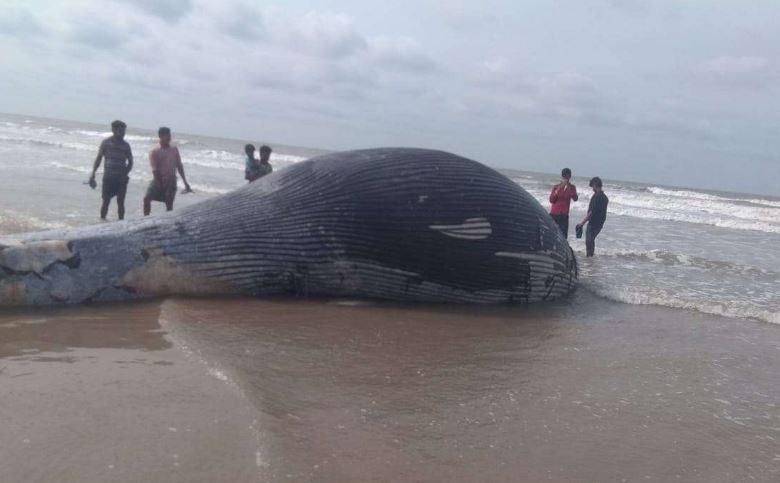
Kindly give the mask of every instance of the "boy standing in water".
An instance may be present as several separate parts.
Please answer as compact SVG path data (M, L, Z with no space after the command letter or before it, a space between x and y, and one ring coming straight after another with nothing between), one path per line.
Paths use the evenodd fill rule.
M180 174L185 185L185 193L192 191L186 179L179 151L176 146L171 146L171 130L167 127L159 127L158 134L160 144L151 150L149 154L150 163L154 178L149 185L143 203L144 216L148 216L151 211L151 201L165 202L167 211L172 211L177 188L176 170Z
M264 176L271 173L273 169L269 161L272 150L268 145L262 145L259 150L260 158L259 162L260 170L260 177Z
M557 224L566 238L568 237L568 226L570 206L570 201L578 201L578 195L576 190L576 186L570 183L571 171L569 168L564 168L561 173L561 182L553 187L549 200L552 205L550 214Z
M601 230L606 219L608 202L608 198L602 190L602 181L599 177L595 177L590 180L589 184L594 193L590 201L587 216L577 225L577 229L581 229L584 224L588 222L586 233L586 257L593 257L595 249L595 239Z
M246 156L245 163L245 179L250 183L258 178L259 168L257 161L254 156L255 150L255 146L252 144L245 144L245 152Z
M96 184L95 179L96 172L100 165L103 158L105 157L104 173L102 183L102 205L100 211L100 218L105 221L111 199L116 195L119 221L124 218L125 210L124 204L130 172L133 166L133 158L130 145L124 139L126 128L126 124L118 119L111 123L112 135L101 142L98 153L93 166L93 170L89 180L89 185L94 188Z
M255 147L251 144L247 144L245 147L245 152L247 156L245 167L245 178L250 183L272 172L273 170L269 162L270 155L272 151L270 147L266 145L261 146L259 150L260 156L259 160L255 159L254 156Z

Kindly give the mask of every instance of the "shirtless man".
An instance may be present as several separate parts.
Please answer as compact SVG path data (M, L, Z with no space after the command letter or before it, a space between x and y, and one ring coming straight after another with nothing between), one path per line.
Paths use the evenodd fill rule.
M160 127L158 131L160 143L150 151L149 156L150 163L154 178L149 185L143 203L144 216L148 216L151 212L151 201L165 202L167 211L172 211L177 188L176 170L180 174L185 186L184 193L192 191L186 179L179 151L176 146L171 146L171 130L167 127Z

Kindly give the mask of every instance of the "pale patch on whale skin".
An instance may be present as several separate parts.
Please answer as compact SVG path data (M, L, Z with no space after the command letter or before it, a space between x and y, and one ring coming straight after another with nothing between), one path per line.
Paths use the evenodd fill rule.
M9 306L19 306L26 305L27 301L27 287L25 283L20 281L12 282L0 282L0 306L4 305Z
M492 233L492 228L489 220L483 217L469 218L462 223L457 225L443 225L445 224L430 225L429 228L433 230L438 231L444 235L454 238L468 240L482 240L488 238Z
M26 243L16 243L9 245L0 246L0 266L14 272L33 272L39 275L43 274L45 269L58 262L66 262L74 258L77 255L71 249L66 241L60 240L51 240L49 241L41 241Z
M160 250L147 250L149 256L144 264L129 271L122 277L120 286L142 295L149 295L153 296L177 294L188 295L236 294L236 289L226 282L202 277L196 274L172 258L163 254Z

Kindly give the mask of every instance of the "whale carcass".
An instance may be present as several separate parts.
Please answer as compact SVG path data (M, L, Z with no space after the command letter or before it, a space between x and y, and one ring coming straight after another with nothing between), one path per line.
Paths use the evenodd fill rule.
M440 151L405 148L385 148L334 153L309 159L236 190L164 216L65 230L0 237L0 305L48 305L123 300L172 295L239 294L257 296L283 295L374 298L402 301L488 303L531 302L555 298L574 290L578 271L574 254L549 215L535 199L509 178L475 161Z

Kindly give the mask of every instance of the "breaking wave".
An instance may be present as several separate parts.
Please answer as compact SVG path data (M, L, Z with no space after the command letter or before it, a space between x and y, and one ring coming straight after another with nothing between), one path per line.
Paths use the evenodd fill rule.
M656 287L646 287L639 289L624 286L618 287L597 283L585 282L582 287L599 296L613 301L637 305L653 305L697 311L708 314L723 316L731 318L748 318L776 324L780 324L780 313L756 306L749 301L742 301L738 299L725 302L706 300L682 296L674 290Z

